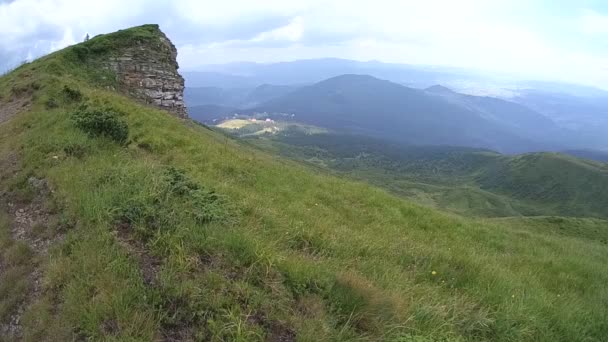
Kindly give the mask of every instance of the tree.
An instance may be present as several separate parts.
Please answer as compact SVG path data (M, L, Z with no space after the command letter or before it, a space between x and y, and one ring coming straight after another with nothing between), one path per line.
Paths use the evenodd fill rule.
M87 33L84 40L85 42L89 40L90 38L89 34Z

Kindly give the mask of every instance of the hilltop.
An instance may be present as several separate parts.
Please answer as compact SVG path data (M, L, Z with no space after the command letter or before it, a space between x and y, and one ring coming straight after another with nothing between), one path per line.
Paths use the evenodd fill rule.
M159 340L262 341L483 341L602 341L608 334L606 315L608 249L598 231L605 227L602 220L581 220L564 234L556 233L567 219L556 218L536 221L471 219L419 206L376 187L342 178L261 151L189 120L180 101L181 82L172 45L156 25L146 25L101 36L67 48L20 67L0 79L0 337L9 340L90 340L143 341ZM169 76L140 80L140 64ZM136 60L137 67L125 70L122 66Z

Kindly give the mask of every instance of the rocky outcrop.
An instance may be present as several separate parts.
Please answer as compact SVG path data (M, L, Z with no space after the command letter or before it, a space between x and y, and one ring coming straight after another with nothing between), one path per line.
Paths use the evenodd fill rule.
M159 29L155 36L155 42L145 41L135 41L129 46L121 48L104 62L106 68L116 73L121 88L132 96L145 102L167 110L179 117L188 117L183 97L184 85L184 78L178 73L177 50L171 42Z

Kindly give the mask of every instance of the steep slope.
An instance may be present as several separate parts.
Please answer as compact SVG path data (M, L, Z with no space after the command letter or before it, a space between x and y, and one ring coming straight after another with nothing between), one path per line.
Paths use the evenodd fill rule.
M97 340L142 341L209 340L213 341L484 340L502 341L521 340L602 340L608 332L605 318L607 246L596 241L529 230L524 225L464 219L414 205L370 186L333 177L265 154L126 94L133 92L107 85L116 75L98 65L117 50L110 49L78 59L79 44L23 66L0 80L1 105L26 98L28 102L0 125L0 335L6 340ZM101 37L113 47L125 41L150 50L164 37L155 26L144 26Z
M481 113L461 105L454 105L442 97L430 95L423 91L409 88L369 76L355 75L342 75L295 91L277 99L269 101L257 108L258 111L294 113L297 120L317 125L408 143L423 145L451 145L489 148L504 152L516 152L542 149L546 145L527 136L510 125L505 125L498 121L484 117Z

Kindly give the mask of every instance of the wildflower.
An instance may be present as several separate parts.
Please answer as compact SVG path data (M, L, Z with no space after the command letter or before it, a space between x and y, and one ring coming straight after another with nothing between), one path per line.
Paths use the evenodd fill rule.
M513 293L512 298L515 298L515 294L514 295Z
M438 273L436 271L432 271L431 273L432 275L436 275Z
M59 157L55 155L56 156L51 157L54 159L58 159Z

